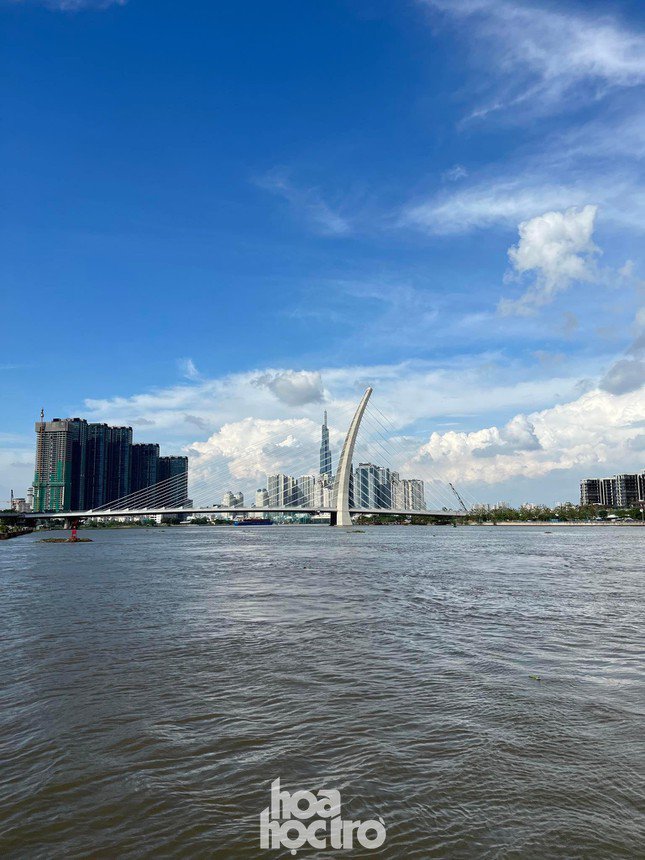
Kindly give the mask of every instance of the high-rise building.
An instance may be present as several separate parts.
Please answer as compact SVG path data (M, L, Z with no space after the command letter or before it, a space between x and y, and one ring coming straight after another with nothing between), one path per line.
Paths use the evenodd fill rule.
M426 510L425 494L424 489L424 481L419 479L404 479L401 481L403 494L403 510Z
M182 507L188 505L188 461L186 457L160 457L158 444L132 444L132 427L113 427L99 423L87 423L85 419L76 418L56 419L46 423L41 412L41 421L36 423L37 444L34 482L31 491L34 511L80 511L97 508L155 485L161 480L171 479L162 489L141 497L149 507Z
M320 474L332 476L332 459L330 447L329 434L327 423L327 410L324 413L324 419L322 427L322 434L320 450Z
M392 482L391 471L388 467L377 466L377 507L384 509L392 509Z
M300 477L296 480L298 492L297 504L304 507L313 507L315 504L316 488L316 480L314 476L310 475L305 475Z
M615 507L631 507L637 504L639 500L638 474L620 474L615 476Z
M157 473L157 463L159 459L159 445L148 443L137 443L131 445L130 455L131 459L130 484L130 493L134 493L147 488L151 487L156 484L158 480Z
M235 493L231 491L228 491L223 495L222 504L225 507L244 507L244 496L242 492Z
M393 471L391 472L392 502L392 508L398 510L404 509L404 503L403 482L401 481L399 472Z
M600 479L595 478L591 479L585 479L580 482L580 503L582 506L600 504Z
M269 507L269 498L267 489L262 488L256 490L255 497L255 507L260 508Z
M187 504L188 496L188 458L184 456L162 456L157 458L157 481L159 485L157 491L157 506L173 508L182 507Z
M378 467L370 463L360 463L356 468L354 474L354 506L358 508L378 508L379 492L380 471Z
M69 420L71 452L71 510L79 511L85 509L86 452L88 425L85 419L73 418Z
M34 483L34 508L35 512L82 510L84 506L85 484L85 444L87 436L87 422L82 419L60 419L56 418L48 422L42 420L36 423L37 443Z
M333 507L334 503L334 481L330 475L319 475L315 481L313 506L325 508Z
M85 509L92 509L102 506L108 501L106 497L107 487L107 468L109 433L110 429L107 424L95 423L89 423L87 431L85 479Z
M298 506L298 489L296 480L293 477L280 473L279 474L267 476L267 488L269 500L269 506L274 507Z
M354 506L358 508L366 508L389 509L393 508L393 482L392 473L390 468L369 463L360 463L354 473L353 486Z
M603 478L599 480L599 500L600 504L606 507L611 508L615 507L616 487L615 482L613 478Z
M132 427L109 427L106 488L106 504L130 494Z
M645 502L645 471L641 474L620 474L613 477L583 479L580 483L580 505L598 505L608 508L621 508L637 506L641 502Z

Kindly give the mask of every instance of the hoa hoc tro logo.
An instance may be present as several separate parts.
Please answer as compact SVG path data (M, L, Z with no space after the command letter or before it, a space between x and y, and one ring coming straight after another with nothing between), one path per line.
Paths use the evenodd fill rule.
M288 848L294 856L297 850L306 845L315 848L352 849L356 843L366 849L374 849L382 846L386 838L386 830L382 819L364 821L341 820L341 793L336 790L321 790L316 793L304 790L291 793L280 789L280 778L271 783L270 804L260 814L260 845L262 849Z

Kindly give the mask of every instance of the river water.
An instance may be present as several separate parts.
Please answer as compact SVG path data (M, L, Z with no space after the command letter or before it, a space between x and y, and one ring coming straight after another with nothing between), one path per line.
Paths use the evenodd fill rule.
M644 776L645 528L372 527L361 531L312 526L241 528L184 527L83 532L95 542L76 545L43 544L37 535L0 543L0 856L22 858L246 858L291 856L287 850L260 851L258 814L268 805L270 783L279 777L284 789L340 790L343 820L383 819L388 837L378 850L300 850L302 857L469 858L630 858L645 857Z

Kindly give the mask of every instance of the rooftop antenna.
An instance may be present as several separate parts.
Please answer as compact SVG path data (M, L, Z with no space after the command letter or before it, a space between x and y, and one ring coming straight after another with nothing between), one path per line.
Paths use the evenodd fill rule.
M41 408L40 417L42 423L44 420L44 408Z

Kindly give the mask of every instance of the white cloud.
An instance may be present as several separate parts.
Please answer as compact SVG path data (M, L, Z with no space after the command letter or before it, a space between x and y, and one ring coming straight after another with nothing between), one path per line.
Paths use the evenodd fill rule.
M224 425L204 442L196 442L191 445L192 467L197 477L208 476L220 481L223 490L228 479L239 481L252 479L259 486L264 485L266 474L281 472L302 474L308 463L310 469L314 466L320 434L320 425L306 419L263 420L249 417L237 422Z
M335 461L362 390L369 384L375 386L374 405L388 416L399 438L391 462L405 474L431 477L433 469L458 482L484 480L492 484L514 474L545 475L570 463L592 464L594 456L617 463L628 450L625 439L633 439L625 427L628 408L633 421L644 419L643 391L617 397L605 391L593 391L580 398L578 384L583 375L599 377L608 364L606 356L571 358L561 364L535 361L535 365L512 364L503 355L485 354L425 361L326 368L314 373L313 391L324 390ZM282 469L303 474L317 465L322 406L316 399L297 407L297 417L289 417L284 403L266 386L256 384L259 376L301 379L298 371L267 369L193 382L125 397L87 400L85 406L71 410L91 420L134 425L137 441L158 441L164 454L185 452L191 456L191 474L214 474L219 489L253 489L263 485L264 473ZM6 458L2 481L23 492L33 474L33 439L28 438L20 460L7 450L17 448L11 439L0 447ZM433 434L425 455L415 459L420 437L443 424L458 428L450 433ZM361 438L357 458L376 458L381 449L365 452ZM494 416L501 414L519 416L506 424L496 426ZM544 497L544 488L538 484L534 495ZM486 428L469 432L455 432L460 428ZM556 402L565 403L538 413Z
M563 153L555 154L546 147L543 152L527 160L501 164L451 193L443 191L404 205L398 217L398 226L414 228L433 235L453 235L469 233L476 230L500 227L507 229L547 211L586 206L590 200L601 207L604 220L622 229L627 228L642 233L645 228L645 192L640 171L623 163L618 167L615 159L600 163L591 159L579 160L573 167Z
M485 228L501 224L508 226L516 224L525 217L569 204L587 202L586 191L577 191L565 186L553 186L538 179L518 177L513 179L485 180L461 191L447 195L436 195L423 202L412 204L404 208L401 217L401 225L421 228L432 234L446 235L469 232L477 228Z
M261 188L283 197L298 213L303 215L319 234L331 236L341 236L350 233L352 229L350 222L324 200L318 189L312 187L302 188L297 186L281 171L275 170L256 180L256 184Z
M309 371L296 371L288 370L264 373L258 376L254 381L255 386L267 388L282 403L288 406L300 406L310 403L321 403L324 399L323 385L320 373Z
M463 165L457 164L448 170L447 170L442 174L442 178L448 181L454 182L464 178L468 176L468 171Z
M182 358L177 360L178 367L183 376L190 380L197 380L202 376L191 358Z
M68 12L72 12L87 9L105 9L114 6L124 6L129 0L12 0L15 2L26 4L42 5L52 9Z
M560 7L548 8L541 5L510 0L419 0L425 5L445 13L465 26L463 30L472 43L471 56L485 67L493 93L473 112L473 116L485 116L491 112L505 110L515 118L524 114L536 114L563 109L574 96L577 102L600 97L615 88L629 88L645 83L645 34L636 30L630 30L614 17L584 14Z
M503 299L498 308L504 314L526 314L551 301L556 293L565 289L574 281L590 281L594 279L593 256L600 251L592 242L597 206L588 205L581 209L572 208L562 212L551 211L520 224L518 244L510 248L508 254L515 278L530 273L535 274L535 281L520 298L515 300Z
M617 396L595 389L573 401L537 412L518 415L502 427L493 426L467 433L459 432L433 433L407 467L428 477L438 474L444 479L458 482L496 484L512 478L536 478L545 476L557 470L576 469L581 477L587 472L605 468L612 472L623 462L634 462L634 446L642 432L645 415L645 389Z
M512 365L501 355L484 353L478 355L443 357L440 362L415 361L378 365L356 365L310 371L314 384L308 390L314 395L323 390L332 428L343 436L361 393L367 385L375 386L375 401L397 428L434 425L438 421L482 415L539 408L561 399L574 396L581 374L600 374L606 365L606 357L571 359L564 365L546 367L537 360L529 375L524 364ZM124 397L85 400L85 407L75 411L91 420L117 424L133 424L135 428L154 421L154 426L145 436L162 443L167 451L192 445L199 437L191 427L216 428L246 420L285 421L285 404L265 385L258 385L258 378L300 379L299 371L269 369L225 376ZM315 397L297 407L298 418L307 419L319 428L322 415L322 404ZM297 385L288 396L302 393Z

